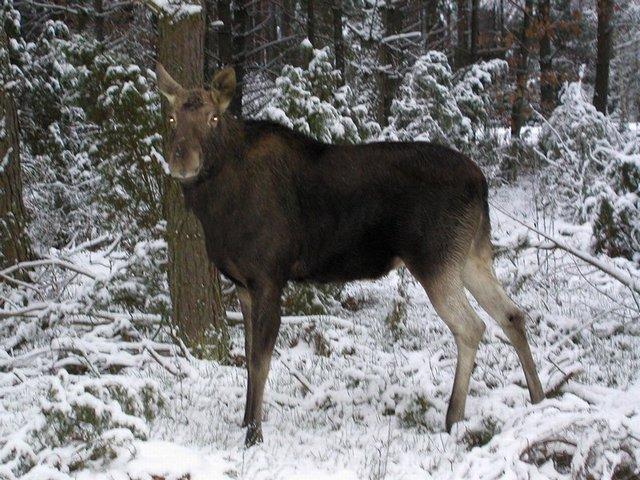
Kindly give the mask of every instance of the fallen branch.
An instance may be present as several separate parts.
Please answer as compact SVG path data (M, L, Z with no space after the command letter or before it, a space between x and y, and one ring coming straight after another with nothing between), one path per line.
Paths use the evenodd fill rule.
M291 366L283 356L281 352L277 349L274 349L279 356L280 360L285 367L294 378L302 385L306 392L313 394L315 389L311 385L301 373Z
M363 328L347 320L337 317L329 315L299 315L295 316L285 316L281 317L281 324L290 326L295 325L302 325L313 322L323 322L330 323L337 327L355 330ZM243 317L241 312L227 311L226 314L229 325L243 325Z
M67 261L51 257L43 259L21 262L0 271L0 276L8 275L18 270L30 269L36 267L54 265L77 273L88 277L94 280L98 280L98 276L92 272Z
M512 220L539 235L552 243L554 248L557 248L577 257L617 280L631 290L636 293L640 294L640 282L624 272L586 253L576 249L525 223L499 207L490 201L492 207ZM547 245L541 245L540 248L551 248Z

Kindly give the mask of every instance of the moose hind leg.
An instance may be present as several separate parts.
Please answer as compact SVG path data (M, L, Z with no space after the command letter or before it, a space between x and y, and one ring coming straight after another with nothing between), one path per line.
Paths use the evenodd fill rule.
M454 423L461 421L464 417L466 399L468 392L471 374L474 366L477 350L485 329L484 323L470 305L466 296L459 271L448 270L432 277L413 273L424 288L435 310L452 332L457 346L457 361L453 386L446 417L446 427L449 432Z
M515 349L522 366L532 402L537 403L544 399L544 392L539 379L526 335L525 322L526 315L507 295L495 275L490 256L472 252L465 266L463 278L466 287L476 299L480 305L499 325Z

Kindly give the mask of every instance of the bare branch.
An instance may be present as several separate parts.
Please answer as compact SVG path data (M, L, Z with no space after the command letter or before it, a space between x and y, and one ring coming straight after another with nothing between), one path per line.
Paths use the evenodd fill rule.
M552 242L555 247L565 251L577 257L593 266L617 280L635 293L640 293L640 282L629 275L613 266L606 263L584 252L578 250L523 222L490 201L491 206L512 220L532 231L549 241Z

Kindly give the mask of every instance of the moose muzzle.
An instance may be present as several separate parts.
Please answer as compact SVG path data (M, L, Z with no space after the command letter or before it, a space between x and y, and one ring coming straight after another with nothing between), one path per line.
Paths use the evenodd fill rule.
M178 143L172 153L169 164L170 174L175 178L181 180L189 180L194 178L200 173L202 166L202 151L198 148L190 147L183 143Z

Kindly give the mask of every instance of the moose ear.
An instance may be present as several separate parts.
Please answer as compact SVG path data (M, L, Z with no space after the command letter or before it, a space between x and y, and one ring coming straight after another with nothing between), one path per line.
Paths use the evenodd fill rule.
M232 67L228 67L216 72L212 79L211 88L214 93L214 100L217 92L217 99L219 103L220 112L224 112L228 108L234 93L236 86L236 77L234 69Z
M160 91L168 100L172 104L173 104L177 96L183 89L169 74L163 66L159 62L156 65L156 74L158 87Z

